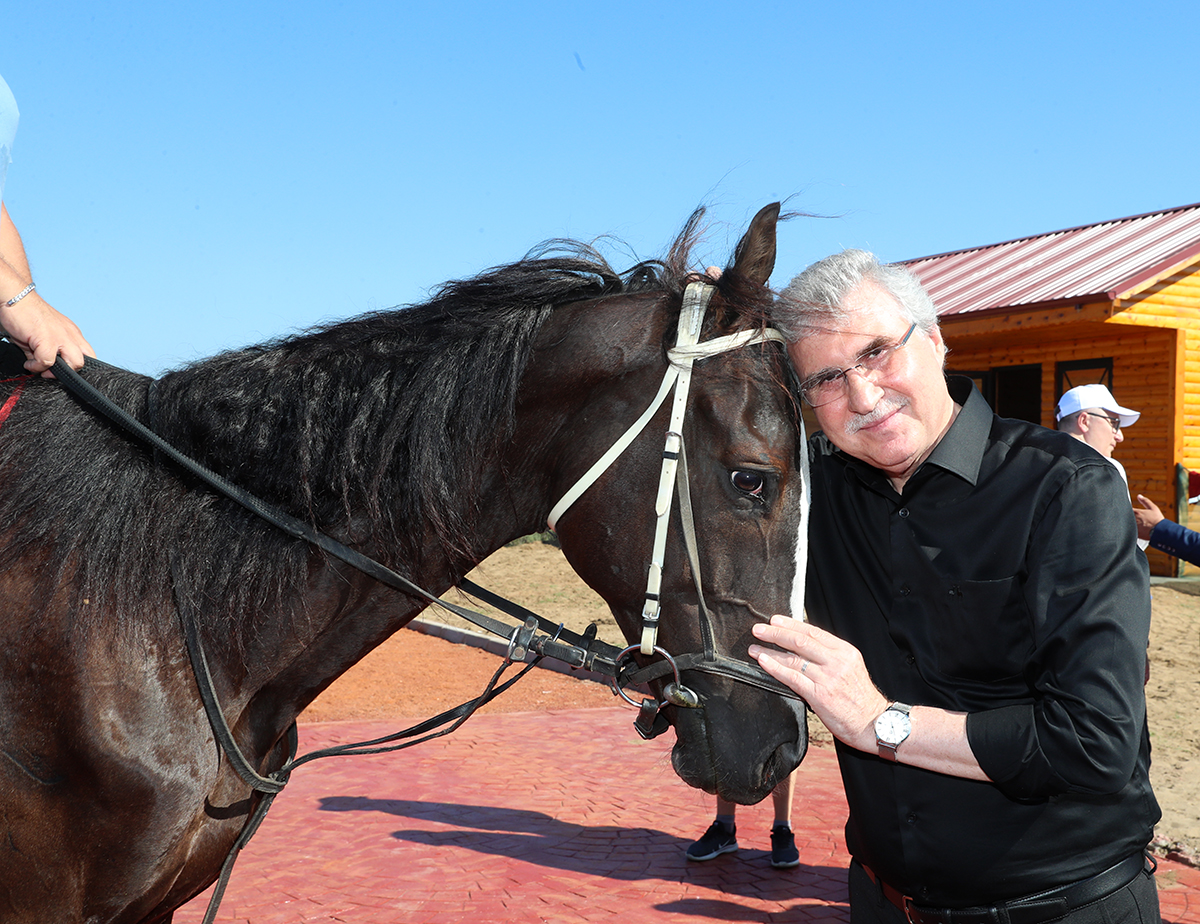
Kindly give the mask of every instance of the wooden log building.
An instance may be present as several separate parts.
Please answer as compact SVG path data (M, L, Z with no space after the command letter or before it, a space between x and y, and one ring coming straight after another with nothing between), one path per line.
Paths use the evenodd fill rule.
M1200 203L1167 210L1083 226L981 247L903 261L922 281L937 304L944 337L950 349L948 371L970 375L998 413L1055 427L1055 407L1062 392L1076 385L1097 382L1107 385L1120 404L1142 412L1139 420L1125 431L1114 455L1126 468L1132 494L1145 493L1171 518L1188 524L1188 495L1198 495L1200 466ZM1152 574L1183 575L1183 564L1155 550L1147 550ZM1192 528L1200 528L1200 507L1192 507Z

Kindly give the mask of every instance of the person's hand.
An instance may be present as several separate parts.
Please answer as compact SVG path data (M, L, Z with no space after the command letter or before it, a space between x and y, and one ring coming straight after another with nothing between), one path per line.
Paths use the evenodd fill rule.
M46 377L53 377L49 370L60 353L68 364L77 369L82 368L86 356L95 356L94 351L77 326L33 291L10 307L0 300L0 325L13 343L22 349L26 356L25 368L31 373L39 373Z
M775 614L768 624L759 623L753 626L754 637L762 641L777 646L777 650L751 644L749 651L763 669L799 694L835 737L854 748L874 752L876 747L874 721L888 705L888 700L873 684L859 650L828 632L797 619Z
M1150 534L1156 525L1165 518L1158 506L1146 496L1140 494L1136 496L1143 509L1134 508L1133 511L1137 525L1138 537L1145 540L1150 539Z

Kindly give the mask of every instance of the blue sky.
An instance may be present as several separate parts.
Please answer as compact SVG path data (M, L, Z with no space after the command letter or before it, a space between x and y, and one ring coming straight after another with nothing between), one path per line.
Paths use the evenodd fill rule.
M895 261L1200 201L1200 130L1187 105L1196 88L1191 5L1180 2L772 3L659 2L550 3L64 2L6 4L0 67L22 111L4 198L27 246L40 293L79 323L104 360L150 373L325 320L420 300L437 284L515 259L545 238L614 236L607 252L617 268L661 254L695 206L707 205L713 222L700 261L722 263L751 216L770 200L822 216L782 224L774 285L831 251L856 245Z

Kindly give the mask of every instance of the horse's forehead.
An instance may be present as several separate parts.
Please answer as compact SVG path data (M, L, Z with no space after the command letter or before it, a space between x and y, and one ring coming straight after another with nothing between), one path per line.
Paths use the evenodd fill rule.
M784 384L781 359L753 361L746 357L732 358L721 374L698 377L693 389L693 418L708 428L729 438L740 434L744 438L779 444L781 450L786 451L794 442L797 426L795 405Z

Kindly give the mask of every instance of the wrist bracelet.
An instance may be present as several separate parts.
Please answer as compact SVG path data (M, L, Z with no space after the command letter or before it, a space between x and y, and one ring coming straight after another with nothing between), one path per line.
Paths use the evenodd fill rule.
M6 307L11 307L20 301L30 293L35 290L36 286L34 283L30 283L21 291L15 296L6 302Z

